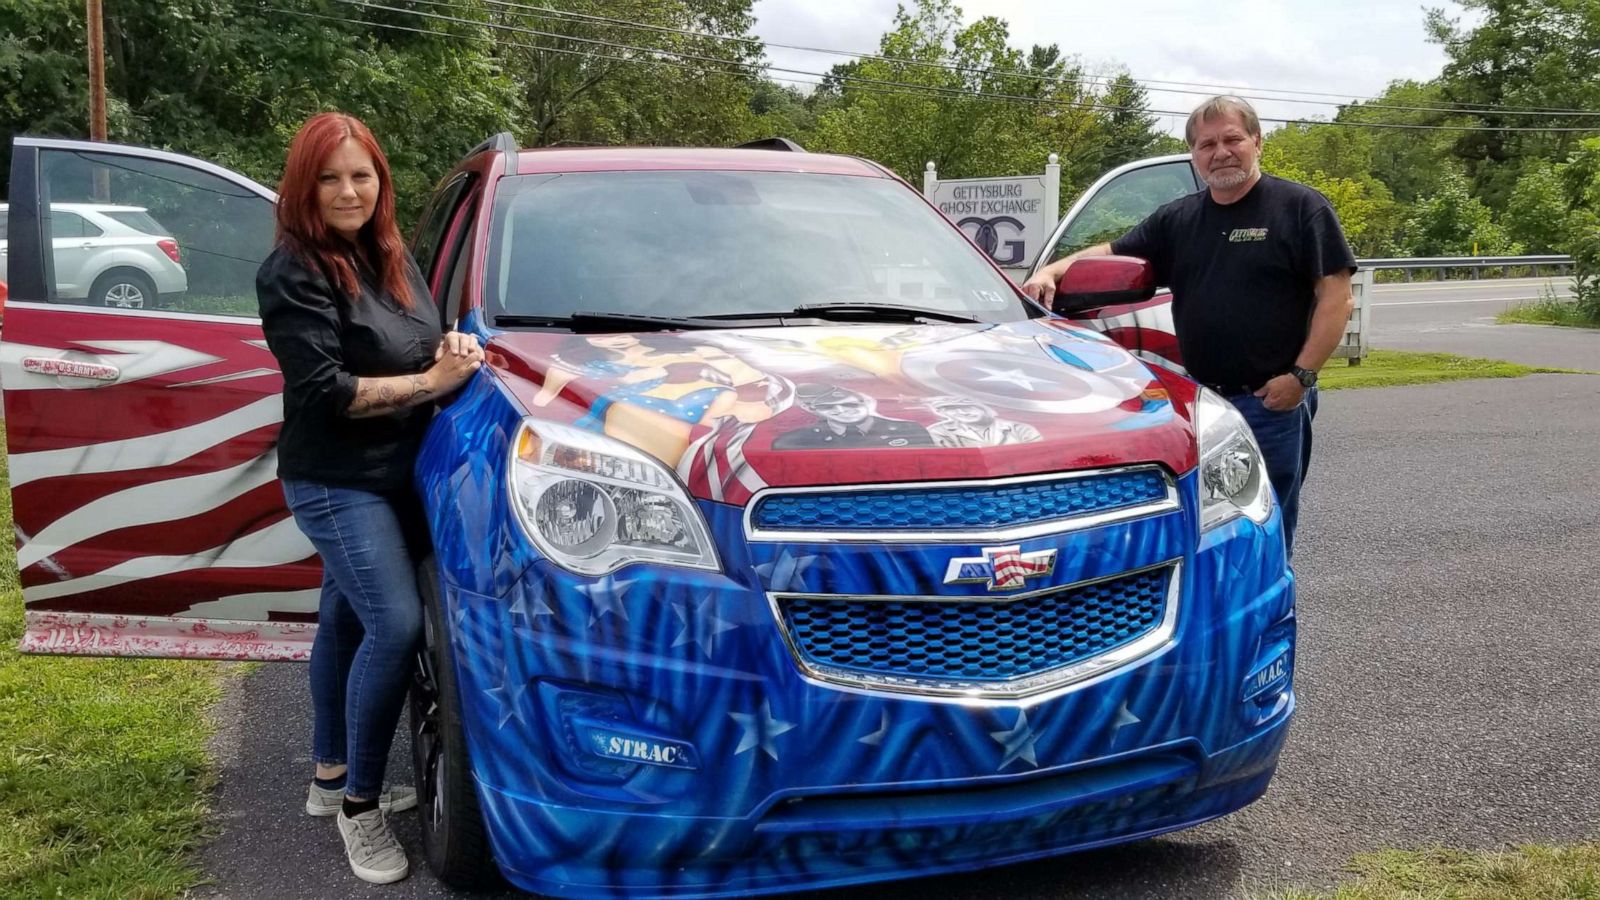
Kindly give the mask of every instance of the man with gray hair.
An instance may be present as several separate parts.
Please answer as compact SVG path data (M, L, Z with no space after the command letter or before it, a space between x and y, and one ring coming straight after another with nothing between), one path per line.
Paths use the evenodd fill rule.
M936 396L925 401L925 405L940 417L940 421L928 426L927 430L935 445L942 447L989 447L1029 443L1041 440L1042 436L1038 430L1029 424L1000 418L991 407L973 399L955 396Z
M1328 199L1309 187L1261 173L1259 163L1262 141L1259 118L1246 100L1220 95L1203 102L1190 116L1185 131L1194 167L1207 189L1166 204L1117 240L1083 249L1040 270L1022 289L1048 306L1062 273L1078 258L1116 254L1149 259L1159 283L1172 288L1172 308L1180 352L1190 376L1230 401L1251 425L1282 508L1285 538L1292 553L1300 488L1309 464L1312 440L1311 423L1317 408L1316 375L1340 342L1353 304L1350 284L1356 263Z

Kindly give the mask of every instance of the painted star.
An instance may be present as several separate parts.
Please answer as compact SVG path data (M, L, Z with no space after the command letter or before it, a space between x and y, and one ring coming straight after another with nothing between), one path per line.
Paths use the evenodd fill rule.
M529 588L517 592L516 598L508 609L514 618L519 616L531 623L538 618L544 616L553 616L554 612L544 598L542 591L532 592Z
M880 727L877 731L859 738L857 742L880 748L889 731L889 716L885 709L881 715Z
M496 704L498 710L497 721L497 728L502 728L514 717L520 725L524 723L520 707L520 702L528 687L525 683L507 680L509 673L502 669L500 686L487 689L483 692Z
M718 617L714 614L715 602L714 597L708 596L697 603L692 613L685 602L675 602L673 608L682 626L672 645L677 647L692 643L698 645L707 660L714 655L717 636L722 633L734 629L738 626Z
M774 738L795 728L795 724L786 722L773 718L770 708L770 701L764 700L759 714L728 713L742 729L741 740L735 751L736 756L758 747L775 761L779 759Z
M1121 729L1127 726L1140 723L1143 720L1131 713L1125 700L1118 711L1115 719L1112 724L1113 737L1117 736Z
M1002 771L1009 765L1019 759L1036 768L1038 764L1035 752L1036 736L1028 725L1025 711L1019 711L1017 722L1011 730L990 732L990 737L998 742L1004 748L1005 756L996 771Z
M634 579L618 580L610 574L598 580L575 588L578 592L584 595L591 601L592 609L589 624L591 628L603 617L608 614L613 614L624 621L628 620L626 609L622 602L623 596L629 587L634 583Z
M755 567L757 572L766 582L769 590L778 591L800 590L805 585L803 576L819 559L814 555L796 556L785 548L774 562L764 563Z
M1029 391L1035 390L1036 386L1045 382L1031 377L1020 369L1016 368L1000 370L978 365L977 370L986 373L986 376L976 380L986 382L1006 382L1020 387Z

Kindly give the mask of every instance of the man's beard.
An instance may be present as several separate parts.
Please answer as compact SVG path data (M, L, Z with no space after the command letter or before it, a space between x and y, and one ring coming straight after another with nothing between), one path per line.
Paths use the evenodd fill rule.
M1259 170L1256 165L1252 165L1249 169L1237 168L1230 172L1220 173L1216 172L1208 173L1206 180L1208 187L1227 190L1238 187L1250 180Z

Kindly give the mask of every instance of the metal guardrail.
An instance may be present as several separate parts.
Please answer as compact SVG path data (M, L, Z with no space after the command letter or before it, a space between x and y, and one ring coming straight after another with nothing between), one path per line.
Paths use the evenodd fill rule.
M1468 270L1473 278L1478 278L1487 269L1500 269L1503 276L1513 268L1531 269L1534 276L1541 275L1541 269L1557 269L1563 272L1571 270L1573 263L1571 255L1527 255L1521 256L1427 257L1357 259L1359 269L1375 271L1382 270L1403 272L1406 282L1414 281L1412 273L1433 271L1436 280L1447 280L1445 272Z

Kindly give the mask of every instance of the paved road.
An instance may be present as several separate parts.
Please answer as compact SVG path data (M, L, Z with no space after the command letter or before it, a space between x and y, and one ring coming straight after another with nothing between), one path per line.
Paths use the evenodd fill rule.
M1496 325L1495 315L1507 308L1548 293L1570 296L1570 279L1510 279L1482 281L1380 285L1374 290L1370 342L1374 348L1405 350L1440 350L1535 365L1593 371L1600 370L1600 331L1524 325Z
M1351 855L1367 849L1434 845L1485 849L1518 842L1569 842L1595 837L1600 816L1594 736L1600 729L1600 683L1592 651L1600 642L1600 618L1593 613L1600 578L1600 487L1590 473L1600 439L1600 376L1542 375L1519 379L1328 393L1319 416L1318 450L1302 516L1299 559L1301 641L1296 685L1303 705L1268 797L1234 816L1179 834L1123 847L976 874L819 895L847 900L974 900L1002 895L1067 900L1248 897L1283 886L1331 886ZM412 849L417 874L401 885L373 889L348 874L332 824L300 814L307 758L304 668L265 666L224 700L215 749L222 773L214 798L221 835L204 853L203 864L216 882L199 895L244 900L339 896L385 898L454 896L420 867L415 816L397 817L401 839ZM1408 334L1430 349L1470 353L1475 316L1498 299L1388 289L1380 292L1376 321L1395 313L1376 345L1393 346ZM1536 364L1575 365L1552 358L1600 347L1562 341L1584 332L1532 327L1525 347ZM410 771L403 746L396 748L393 771ZM1417 297L1468 303L1414 303ZM1600 369L1598 354L1584 368Z
M1394 322L1403 324L1456 320L1473 315L1492 315L1517 304L1538 299L1548 294L1564 298L1571 296L1571 279L1563 277L1530 278L1378 284L1373 288L1373 301ZM1427 309L1442 306L1463 306L1468 311Z

